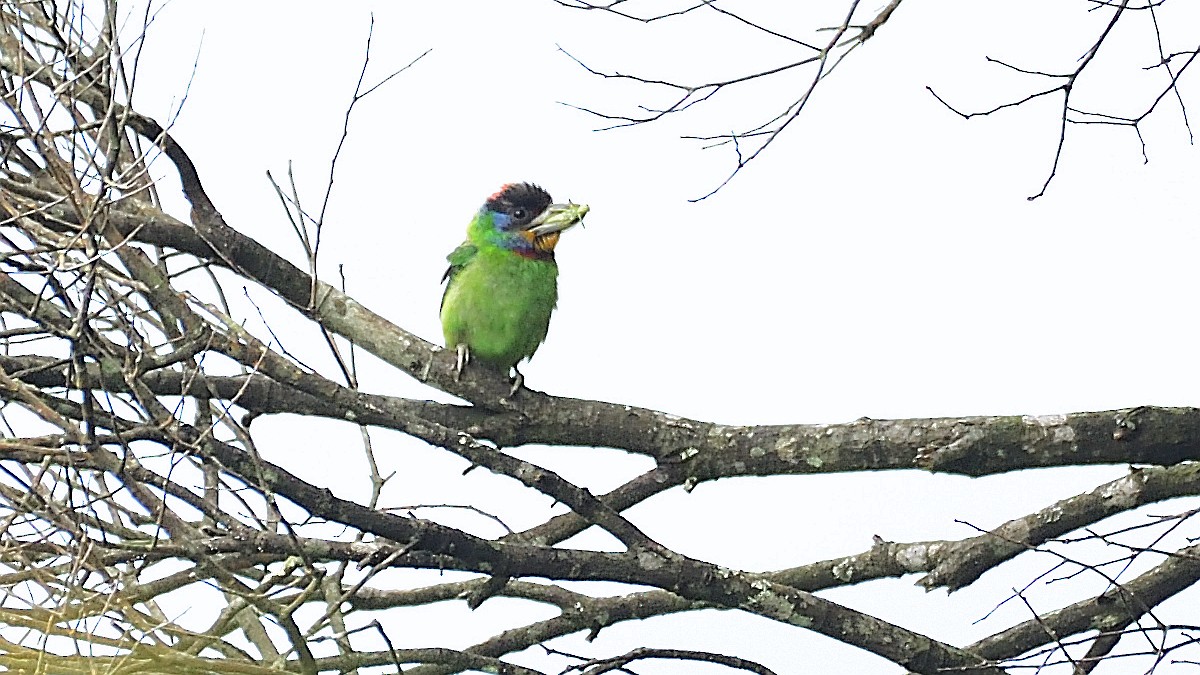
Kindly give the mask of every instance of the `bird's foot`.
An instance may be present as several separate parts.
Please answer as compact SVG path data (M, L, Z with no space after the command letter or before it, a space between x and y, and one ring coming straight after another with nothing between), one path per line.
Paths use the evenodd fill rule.
M468 346L464 343L459 343L456 347L456 365L454 375L454 380L458 382L465 367L470 362L470 355Z
M522 374L514 366L513 370L515 374L509 394L510 397L514 395L522 388L524 379Z

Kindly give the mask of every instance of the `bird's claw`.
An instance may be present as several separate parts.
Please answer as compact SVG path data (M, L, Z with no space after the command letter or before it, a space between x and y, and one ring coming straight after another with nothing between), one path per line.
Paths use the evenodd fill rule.
M459 343L456 347L456 365L454 373L454 380L458 382L463 371L470 360L469 347L464 343Z
M524 379L522 374L514 366L513 370L515 375L509 394L510 397L514 395L522 388Z

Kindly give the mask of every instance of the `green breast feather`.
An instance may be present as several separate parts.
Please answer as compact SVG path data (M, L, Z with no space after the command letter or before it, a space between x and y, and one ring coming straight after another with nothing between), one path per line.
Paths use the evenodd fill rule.
M448 284L442 299L441 316L444 335L448 349L464 344L469 348L472 360L479 360L505 370L532 356L546 337L550 317L557 300L557 266L552 259L530 259L500 247L463 244L447 257L451 266L447 272Z

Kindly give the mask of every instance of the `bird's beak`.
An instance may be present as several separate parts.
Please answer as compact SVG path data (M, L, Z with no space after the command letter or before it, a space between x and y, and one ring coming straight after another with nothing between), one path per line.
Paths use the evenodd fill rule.
M564 231L581 222L584 216L590 211L590 206L583 204L565 203L567 204L552 204L548 207L530 223L526 231L539 238L548 235Z

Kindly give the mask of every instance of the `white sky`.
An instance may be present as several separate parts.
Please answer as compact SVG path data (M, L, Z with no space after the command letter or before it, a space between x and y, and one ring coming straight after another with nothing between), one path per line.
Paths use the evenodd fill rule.
M342 3L174 0L152 25L135 92L137 109L164 120L179 103L198 52L194 81L174 129L229 223L300 263L301 252L264 174L294 170L308 208L317 210L363 52L370 12L376 13L370 84L432 47L426 59L357 105L338 169L322 252L323 274L332 283L343 264L349 291L366 305L429 340L441 341L437 315L444 260L482 200L505 181L538 181L556 197L592 205L586 228L573 230L558 246L561 300L547 342L523 371L529 386L558 395L623 402L703 419L734 423L839 422L859 418L1070 412L1149 404L1194 406L1200 373L1195 324L1198 154L1170 101L1144 126L1150 164L1130 129L1071 126L1059 174L1045 197L1030 203L1050 168L1057 132L1057 96L989 118L964 121L944 109L923 89L928 84L964 110L990 107L1046 85L985 63L985 54L1038 70L1069 70L1105 18L1082 3L1009 3L909 2L823 85L799 120L720 194L693 205L732 169L732 156L677 137L739 130L774 114L809 76L736 91L672 122L597 134L598 120L558 102L620 113L669 100L658 92L594 78L557 51L557 43L597 69L701 82L789 58L785 49L749 32L729 34L710 16L648 26L560 8L552 2ZM956 518L987 528L1122 474L1122 466L1033 472L978 480L910 473L728 480L662 496L630 513L651 535L691 556L753 570L767 570L866 550L874 534L897 541L968 536ZM665 631L652 646L724 649L787 672L899 672L867 654L763 620L723 612L608 628L592 647L569 643L573 650L607 654L645 643L649 628ZM970 624L1048 564L1011 563L955 596L921 593L907 579L830 592L826 596L946 641L963 644L1028 617L1016 606L976 626ZM388 504L474 502L527 527L550 514L548 501L476 472L461 478L462 462L381 431L375 448L398 474L385 496ZM343 496L365 497L369 486L356 430L282 418L254 423L266 456ZM516 451L600 493L647 469L647 461L610 450L529 448ZM473 615L459 605L438 610L448 623L425 619L394 629L397 646L468 646L519 610L495 599ZM1100 57L1130 64L1080 85L1081 102L1132 115L1145 101L1120 89L1151 60L1149 33L1128 27ZM270 315L286 346L334 376L314 330L284 310ZM405 396L440 396L363 355L364 389ZM746 15L785 32L805 18L778 14L774 3L743 3ZM482 534L498 534L481 520L421 512ZM822 3L832 24L845 12L840 3ZM1074 601L1048 592L1042 610Z

